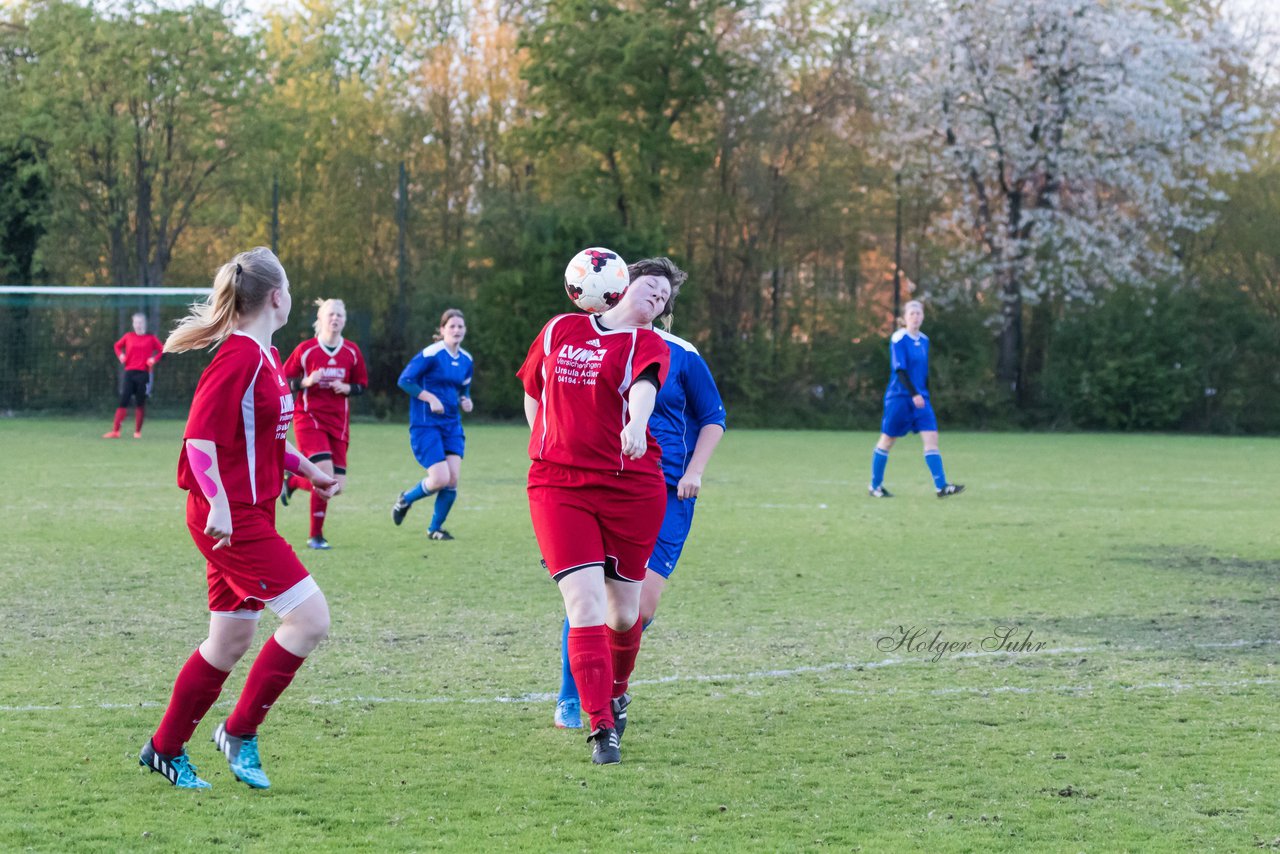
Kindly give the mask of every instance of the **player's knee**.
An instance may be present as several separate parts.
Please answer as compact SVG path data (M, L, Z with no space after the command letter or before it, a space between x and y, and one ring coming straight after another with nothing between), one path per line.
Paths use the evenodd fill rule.
M639 619L645 627L652 622L656 614L656 610L657 602L652 603L642 603L639 612Z
M615 604L610 607L606 622L609 627L618 632L625 632L635 625L640 616L640 609L638 603L633 606L622 604Z
M329 615L326 609L322 614L311 614L304 620L295 621L292 627L292 639L296 646L300 646L304 651L298 654L307 655L328 637L330 625Z

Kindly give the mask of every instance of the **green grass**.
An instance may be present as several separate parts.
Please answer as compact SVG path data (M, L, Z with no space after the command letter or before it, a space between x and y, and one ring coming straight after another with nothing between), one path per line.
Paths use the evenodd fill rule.
M642 650L622 766L594 769L581 735L553 729L549 695L558 680L559 597L539 565L524 498L524 432L514 427L472 427L450 544L423 540L429 504L416 506L399 530L387 518L390 500L416 476L403 427L357 425L348 494L335 501L327 530L334 552L300 552L331 601L334 630L266 722L262 751L275 788L257 793L235 782L206 739L243 682L244 662L190 747L211 792L179 792L137 766L136 751L157 723L178 667L205 633L203 566L183 527L183 497L172 482L181 424L149 423L145 441L102 442L96 421L0 420L0 745L0 850L543 850L1190 851L1280 847L1280 775L1276 502L1280 441L1146 436L943 434L947 472L970 491L944 503L934 498L916 439L903 440L889 463L890 502L865 497L872 435L731 431L712 464L690 544ZM1048 645L1039 652L942 656L876 647L901 625L973 644L1005 625ZM306 543L306 502L280 511L281 528L297 548Z

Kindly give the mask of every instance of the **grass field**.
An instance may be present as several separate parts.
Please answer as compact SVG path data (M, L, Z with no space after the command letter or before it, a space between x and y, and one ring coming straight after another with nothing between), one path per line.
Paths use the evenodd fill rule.
M0 850L541 850L1190 851L1280 848L1280 629L1279 440L1140 436L943 434L947 472L970 491L946 502L934 498L916 439L903 440L891 458L888 481L899 497L879 502L865 497L872 435L730 431L711 466L689 546L640 655L622 766L593 768L582 735L552 728L560 600L539 564L524 497L524 432L515 427L471 427L451 544L424 541L429 504L415 506L402 529L390 525L388 504L416 475L402 426L357 425L348 493L334 502L327 530L333 552L301 554L331 601L333 630L263 727L263 759L275 787L258 793L235 782L207 738L241 687L244 661L190 747L212 791L177 791L136 765L137 750L157 723L178 667L205 632L203 568L183 526L183 496L172 483L181 423L149 423L144 441L102 442L97 421L0 420L0 746ZM305 503L280 510L281 530L301 549L307 526ZM1004 626L1029 650L984 652L981 642ZM900 628L921 635L902 646Z

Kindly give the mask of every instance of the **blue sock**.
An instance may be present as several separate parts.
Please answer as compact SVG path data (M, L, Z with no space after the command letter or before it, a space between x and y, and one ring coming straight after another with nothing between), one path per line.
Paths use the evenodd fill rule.
M579 696L575 681L571 672L567 648L570 625L567 617L564 621L561 642L562 676L558 701L573 700L578 700Z
M432 518L429 531L436 531L441 528L457 496L457 489L447 487L438 490Z
M421 480L404 493L404 499L406 503L411 505L418 500L426 497L430 494L425 489Z
M946 478L944 472L942 458L939 451L929 451L924 454L924 458L927 465L933 478L936 489L943 489L947 484Z
M872 475L871 488L878 488L883 484L884 476L889 456L889 452L876 446L873 453L872 468Z

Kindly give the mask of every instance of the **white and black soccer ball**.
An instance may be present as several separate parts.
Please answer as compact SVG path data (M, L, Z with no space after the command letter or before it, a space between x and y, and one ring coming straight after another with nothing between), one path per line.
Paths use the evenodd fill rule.
M570 261L565 270L565 288L569 297L577 307L589 313L604 312L618 303L629 284L629 275L626 262L616 253L604 247L592 247L581 251Z

